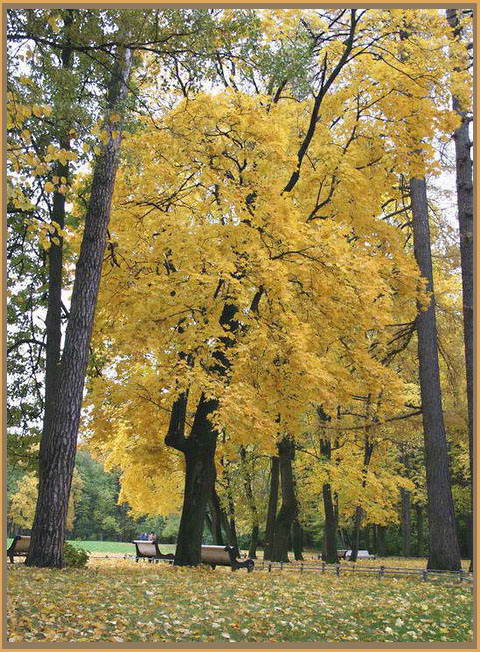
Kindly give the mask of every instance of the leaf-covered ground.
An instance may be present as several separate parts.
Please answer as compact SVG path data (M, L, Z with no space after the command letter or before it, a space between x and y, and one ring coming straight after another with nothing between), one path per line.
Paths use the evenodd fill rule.
M315 573L231 572L228 568L206 569L173 568L162 563L152 564L121 559L92 559L85 570L52 570L27 568L20 562L8 568L8 636L10 642L37 641L60 642L215 642L350 641L470 641L472 637L472 588L468 583L423 582L409 577L405 579L325 575Z

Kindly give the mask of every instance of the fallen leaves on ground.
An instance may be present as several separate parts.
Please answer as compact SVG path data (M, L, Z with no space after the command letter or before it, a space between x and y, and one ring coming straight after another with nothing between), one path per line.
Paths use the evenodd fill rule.
M8 638L10 642L31 641L72 642L216 642L351 641L470 641L472 637L472 588L464 583L424 582L411 578L378 578L350 574L339 577L317 573L288 573L258 571L248 574L244 571L231 572L228 568L182 568L118 559L92 559L86 569L53 570L28 568L21 562L9 567L8 588Z

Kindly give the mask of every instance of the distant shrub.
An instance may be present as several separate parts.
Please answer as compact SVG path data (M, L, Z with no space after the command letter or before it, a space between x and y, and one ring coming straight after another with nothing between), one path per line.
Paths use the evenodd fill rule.
M64 559L66 567L71 567L78 568L85 567L87 563L89 558L89 554L86 550L76 547L71 544L66 542L64 545Z

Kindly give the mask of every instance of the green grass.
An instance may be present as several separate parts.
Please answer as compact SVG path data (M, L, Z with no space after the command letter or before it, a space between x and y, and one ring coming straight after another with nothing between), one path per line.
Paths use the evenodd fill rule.
M233 573L228 569L181 568L117 558L103 559L96 558L84 569L57 570L28 568L19 562L8 569L8 639L13 643L42 641L69 644L73 642L146 642L150 644L176 642L229 643L352 641L411 642L415 643L440 641L465 642L472 639L472 586L465 583L425 582L410 578L389 578L324 575L318 573L254 572L248 575L244 570Z

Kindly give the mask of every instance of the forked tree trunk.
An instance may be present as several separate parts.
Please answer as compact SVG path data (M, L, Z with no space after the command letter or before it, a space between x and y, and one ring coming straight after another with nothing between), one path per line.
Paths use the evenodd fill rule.
M30 547L26 562L29 566L64 567L63 551L68 504L73 472L80 415L93 321L99 286L121 139L121 134L112 137L112 131L119 131L119 125L109 123L107 115L106 129L109 133L109 140L102 150L95 163L88 209L86 214L84 232L77 264L63 354L60 365L54 412L51 416L50 427L41 440L39 458L39 489ZM125 48L120 54L113 70L107 101L107 114L114 110L122 110L121 105L127 93L127 81L131 66L131 51Z
M58 388L59 364L61 356L62 316L62 286L63 264L63 238L57 231L56 236L58 243L52 240L47 256L48 264L48 295L47 310L45 322L46 331L45 367L44 390L44 409L42 431L42 438L48 437L55 409L56 392ZM53 193L52 220L61 229L65 227L66 205L65 195L57 190ZM73 51L69 46L67 36L67 45L61 51L62 69L71 69ZM56 161L55 174L60 179L69 177L69 162ZM70 138L66 129L59 139L59 146L65 150L70 150ZM66 14L65 23L66 29L73 21L72 12L70 11Z
M452 107L458 113L461 119L461 123L454 133L456 165L456 181L462 280L463 314L467 393L469 453L470 471L470 495L471 507L469 517L469 539L468 543L471 562L471 570L473 570L473 470L474 449L473 442L474 420L473 416L474 394L474 367L473 330L474 280L473 269L474 251L473 228L473 169L471 157L471 145L469 131L469 121L467 113L463 111L458 97L452 95ZM447 19L453 31L454 36L461 37L461 31L458 18L458 9L452 8L446 10Z
M174 403L168 432L165 441L167 445L174 447L182 452L185 458L185 479L184 498L176 548L174 564L194 566L201 563L201 548L207 503L212 500L215 484L215 454L217 433L208 418L218 405L215 399L208 399L202 394L198 402L189 438L184 437L185 414L188 400L188 391L178 397Z
M284 562L288 562L289 537L292 524L298 514L298 507L296 498L292 464L294 457L294 445L293 440L289 437L284 437L278 444L281 483L282 504L275 521L274 536L272 555L272 561Z
M410 191L413 221L414 249L416 260L422 276L427 280L427 289L431 294L428 309L420 311L416 319L418 342L419 376L421 395L424 437L429 528L429 551L428 568L442 570L459 570L461 561L456 529L456 525L452 495L447 445L443 416L438 357L434 289L426 185L425 178L411 178L410 183Z
M402 555L405 557L409 557L411 553L411 530L410 507L410 499L411 495L409 491L402 488L400 489L401 499L401 520L402 542Z
M279 459L276 455L271 458L271 465L270 488L266 524L264 550L264 560L271 560L272 558L275 524L278 500L279 478Z

